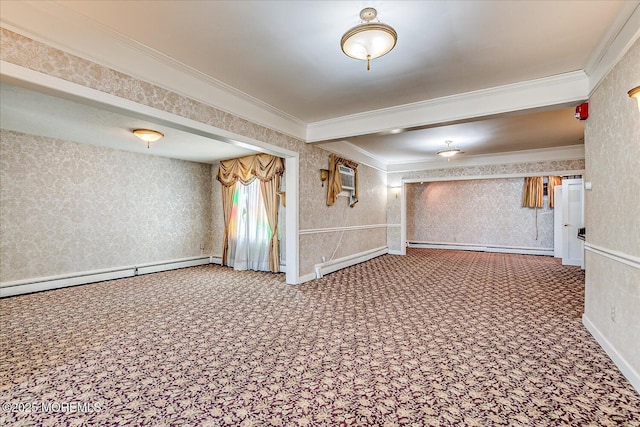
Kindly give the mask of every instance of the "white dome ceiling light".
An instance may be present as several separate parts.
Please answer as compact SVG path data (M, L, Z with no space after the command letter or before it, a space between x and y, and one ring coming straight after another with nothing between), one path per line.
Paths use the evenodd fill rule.
M367 70L370 70L370 60L383 56L395 47L397 40L397 33L392 27L379 21L374 23L370 22L377 17L377 10L371 7L363 9L360 13L360 17L363 22L347 31L343 36L341 40L341 46L344 53L351 58L367 61Z
M461 152L459 148L453 148L451 147L452 141L445 141L445 144L447 144L447 148L438 151L436 154L446 158L449 160L452 157Z

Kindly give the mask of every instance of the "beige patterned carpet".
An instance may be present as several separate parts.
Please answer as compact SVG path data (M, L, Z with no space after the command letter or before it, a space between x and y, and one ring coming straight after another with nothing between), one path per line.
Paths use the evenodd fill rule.
M521 426L640 426L640 398L581 324L584 290L584 272L548 257L414 249L405 258L387 255L297 287L285 286L281 275L251 272L240 274L218 266L199 267L3 299L0 303L0 375L1 425L346 426Z

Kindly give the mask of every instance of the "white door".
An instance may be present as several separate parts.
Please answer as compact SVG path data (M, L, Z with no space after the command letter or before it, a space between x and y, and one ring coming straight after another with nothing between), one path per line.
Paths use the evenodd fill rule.
M581 266L583 263L584 252L583 241L577 238L578 228L583 227L583 179L566 179L562 181L562 222L563 226L562 253L562 264Z
M562 186L557 184L554 188L554 198L555 202L554 207L554 258L562 258L563 254L563 229L564 231L562 212L563 214L562 203Z

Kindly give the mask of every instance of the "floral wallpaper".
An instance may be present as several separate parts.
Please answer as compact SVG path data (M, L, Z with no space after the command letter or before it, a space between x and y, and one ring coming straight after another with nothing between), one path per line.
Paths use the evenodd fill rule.
M208 254L211 250L211 196L210 165L195 163L24 134L0 129L0 231L0 282L94 270Z
M506 178L499 179L447 181L407 184L407 241L421 242L438 242L521 247L547 249L553 249L553 211L546 206L541 209L521 208L523 185L523 178Z
M585 122L585 155L588 168L585 181L592 182L592 190L585 192L587 211L585 220L589 229L589 242L640 258L640 115L636 101L628 97L626 92L633 87L640 85L640 41L638 41L593 95L589 101L590 107L590 117ZM598 225L589 227L595 221Z
M328 168L329 152L307 144L308 148L300 165L300 181L299 228L303 234L306 230L320 230L328 228L386 224L386 173L362 164L358 165L359 201L353 208L349 207L347 197L339 197L333 206L326 206L327 183L322 184L319 170ZM322 262L322 256L328 261L386 245L386 228L376 228L305 234L300 235L300 253L306 253L306 257L300 259L300 274L307 274L314 271L314 265Z
M627 96L627 91L640 84L640 41L636 41L594 92L589 101L590 116L585 122L585 152L587 169L584 181L592 183L592 189L585 192L585 224L587 232L587 245L595 245L608 253L617 253L640 259L640 113L636 102ZM586 251L585 316L636 374L640 373L640 297L640 264L627 264L608 258L601 253Z
M493 176L535 173L546 175L550 172L571 171L581 171L585 169L585 160L550 161L462 167L388 174L388 181L398 186L403 179L412 180L424 179L428 181L433 179L444 180L443 182L465 182L459 178L481 176L489 178ZM396 188L389 187L387 203L387 222L391 225L399 225L401 221L401 209L402 197ZM396 250L401 250L401 231L399 227L390 227L387 234L389 249ZM534 241L536 245L530 247L538 247L538 243L544 244L546 248L553 248L553 232L549 236L545 228L542 235L543 241ZM528 241L532 234L523 230L512 231L517 234L525 234L530 237L516 240ZM405 194L407 201L407 209L411 203L413 194ZM545 213L542 217L544 222L549 215L551 223L553 220L552 215ZM446 181L447 178L456 178L456 181ZM515 190L510 190L513 195L515 198ZM407 240L411 239L408 231ZM473 181L487 181L477 179ZM468 222L464 218L462 222ZM499 178L502 180L510 178ZM487 203L481 200L482 204ZM541 237L539 228L539 238Z
M323 255L327 261L338 259L347 256L386 245L386 228L380 228L357 230L348 230L332 232L326 232L314 234L304 234L300 236L300 247L317 249L313 256L301 261L301 272L307 274L314 271L314 265L322 262Z
M299 226L300 230L346 226L377 224L384 223L386 215L385 198L385 173L362 165L359 168L361 183L360 202L354 209L343 212L338 203L333 207L326 207L326 187L322 189L318 169L327 167L329 153L321 148L257 124L133 77L78 57L2 28L0 32L0 59L31 69L184 117L299 153L300 166L299 191ZM366 230L352 230L352 239L344 240L319 238L315 239L300 239L299 251L300 275L313 273L312 266L319 262L320 254L341 253L348 255L355 246L350 240L358 241L358 251L384 246L386 238L374 237ZM219 232L221 211L217 201L221 198L214 193L209 205L213 212L210 243L214 253L221 252L215 239ZM337 242L344 246L336 248Z
M358 165L359 201L353 208L348 208L347 197L339 197L336 203L332 206L326 206L327 190L327 181L323 184L320 179L320 169L327 169L329 165L329 152L307 143L308 149L304 150L305 155L300 164L300 229L305 230L359 225L380 224L386 223L386 173L362 164Z
M401 243L401 202L402 198L401 193L401 188L398 186L394 187L387 187L387 222L388 226L387 231L387 245L390 251L399 252L402 250Z
M223 247L222 249L224 232L224 218L222 208L222 186L216 179L219 166L219 163L214 163L211 167L212 197L211 201L212 217L212 255L218 257L222 257Z

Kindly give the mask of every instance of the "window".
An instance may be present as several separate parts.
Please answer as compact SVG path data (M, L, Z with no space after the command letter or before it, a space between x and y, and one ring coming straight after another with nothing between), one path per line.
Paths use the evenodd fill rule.
M248 270L269 271L268 259L272 234L260 188L260 182L257 178L249 184L244 186L239 180L235 185L229 228L229 250L228 265L237 270Z

